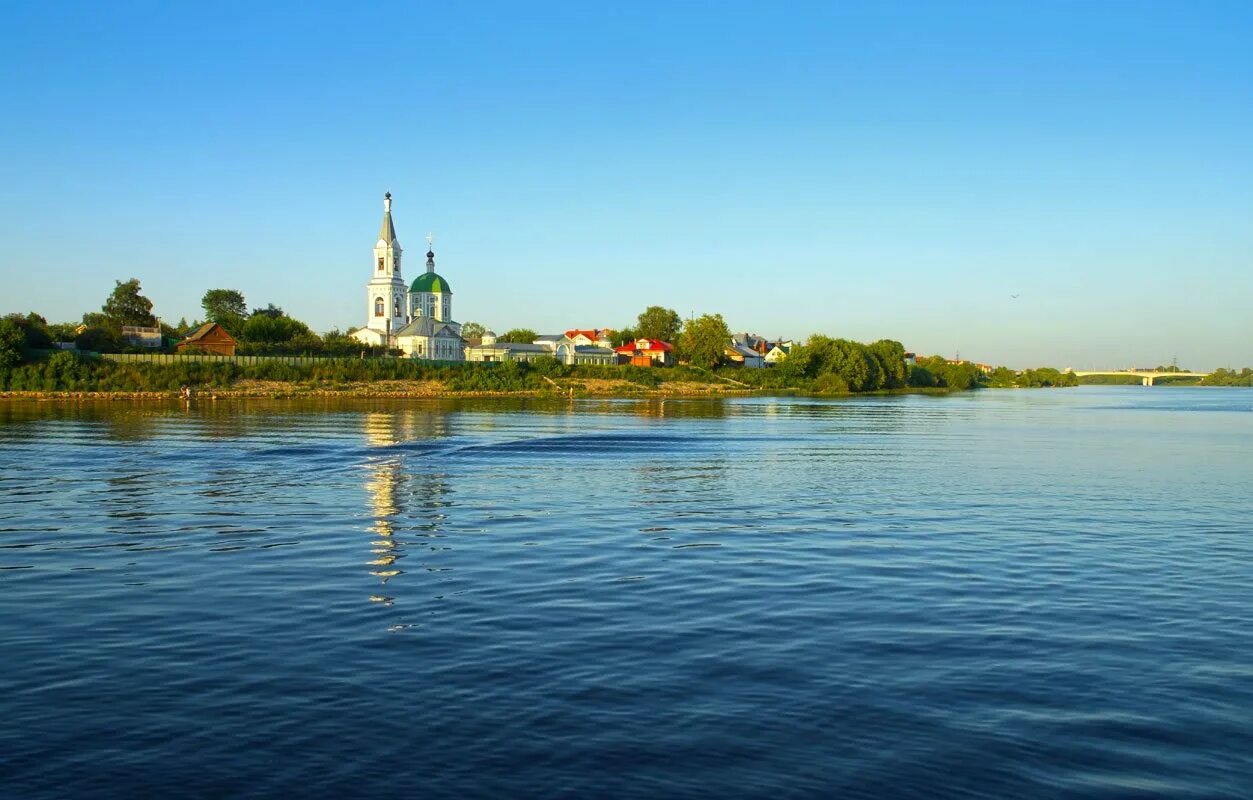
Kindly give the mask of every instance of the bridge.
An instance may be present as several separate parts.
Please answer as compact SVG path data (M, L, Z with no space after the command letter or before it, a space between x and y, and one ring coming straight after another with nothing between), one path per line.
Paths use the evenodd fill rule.
M1182 371L1169 371L1138 369L1132 368L1120 370L1105 370L1073 371L1077 377L1081 377L1097 375L1106 376L1115 376L1128 375L1141 378L1142 386L1153 386L1155 379L1166 377L1189 377L1204 378L1208 377L1210 373L1202 373Z

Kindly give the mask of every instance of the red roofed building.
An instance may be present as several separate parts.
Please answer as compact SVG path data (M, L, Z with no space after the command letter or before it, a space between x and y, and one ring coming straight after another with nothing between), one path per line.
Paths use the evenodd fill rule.
M573 329L565 331L565 336L573 341L578 345L588 345L612 347L611 339L614 330L607 329Z
M667 366L673 364L673 346L669 343L656 339L641 338L615 349L620 363L646 367L655 366Z

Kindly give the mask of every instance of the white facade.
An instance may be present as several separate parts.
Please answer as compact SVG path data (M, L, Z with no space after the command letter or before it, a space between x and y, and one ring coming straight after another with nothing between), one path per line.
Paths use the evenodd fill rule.
M786 358L789 353L777 344L769 350L764 357L764 361L768 364L774 364Z
M434 272L434 252L428 249L426 272L421 274L407 288L401 273L402 249L397 238L391 214L391 194L387 193L384 200L384 212L380 233L373 250L372 273L366 288L366 325L350 334L363 344L398 348L408 357L436 360L464 361L464 343L460 335L460 325L452 319L451 290L447 282Z
M384 214L378 239L373 249L372 274L366 288L366 326L353 333L354 337L366 344L375 345L386 344L407 322L407 292L401 271L402 249L396 235L391 215L391 194L387 193L384 200Z

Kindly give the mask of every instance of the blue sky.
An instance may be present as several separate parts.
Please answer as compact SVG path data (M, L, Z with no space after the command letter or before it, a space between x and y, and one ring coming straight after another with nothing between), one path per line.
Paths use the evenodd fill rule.
M660 303L688 313L721 312L733 329L799 338L817 331L862 340L897 338L911 349L1010 364L1091 367L1178 361L1194 368L1253 365L1253 7L1248 2L1000 2L982 3L675 3L379 4L5 3L0 13L0 311L35 310L58 322L98 308L118 278L139 277L161 316L195 318L206 288L240 288L253 306L274 302L320 329L360 325L383 192L390 189L411 278L428 231L435 231L439 271L453 284L456 319L544 330L626 324L646 305Z

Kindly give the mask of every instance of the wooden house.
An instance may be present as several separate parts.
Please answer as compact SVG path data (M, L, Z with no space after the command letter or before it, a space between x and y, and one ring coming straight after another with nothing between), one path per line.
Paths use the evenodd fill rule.
M237 342L223 327L216 323L209 322L202 325L177 344L176 348L179 353L190 350L201 351L209 354L234 356Z

